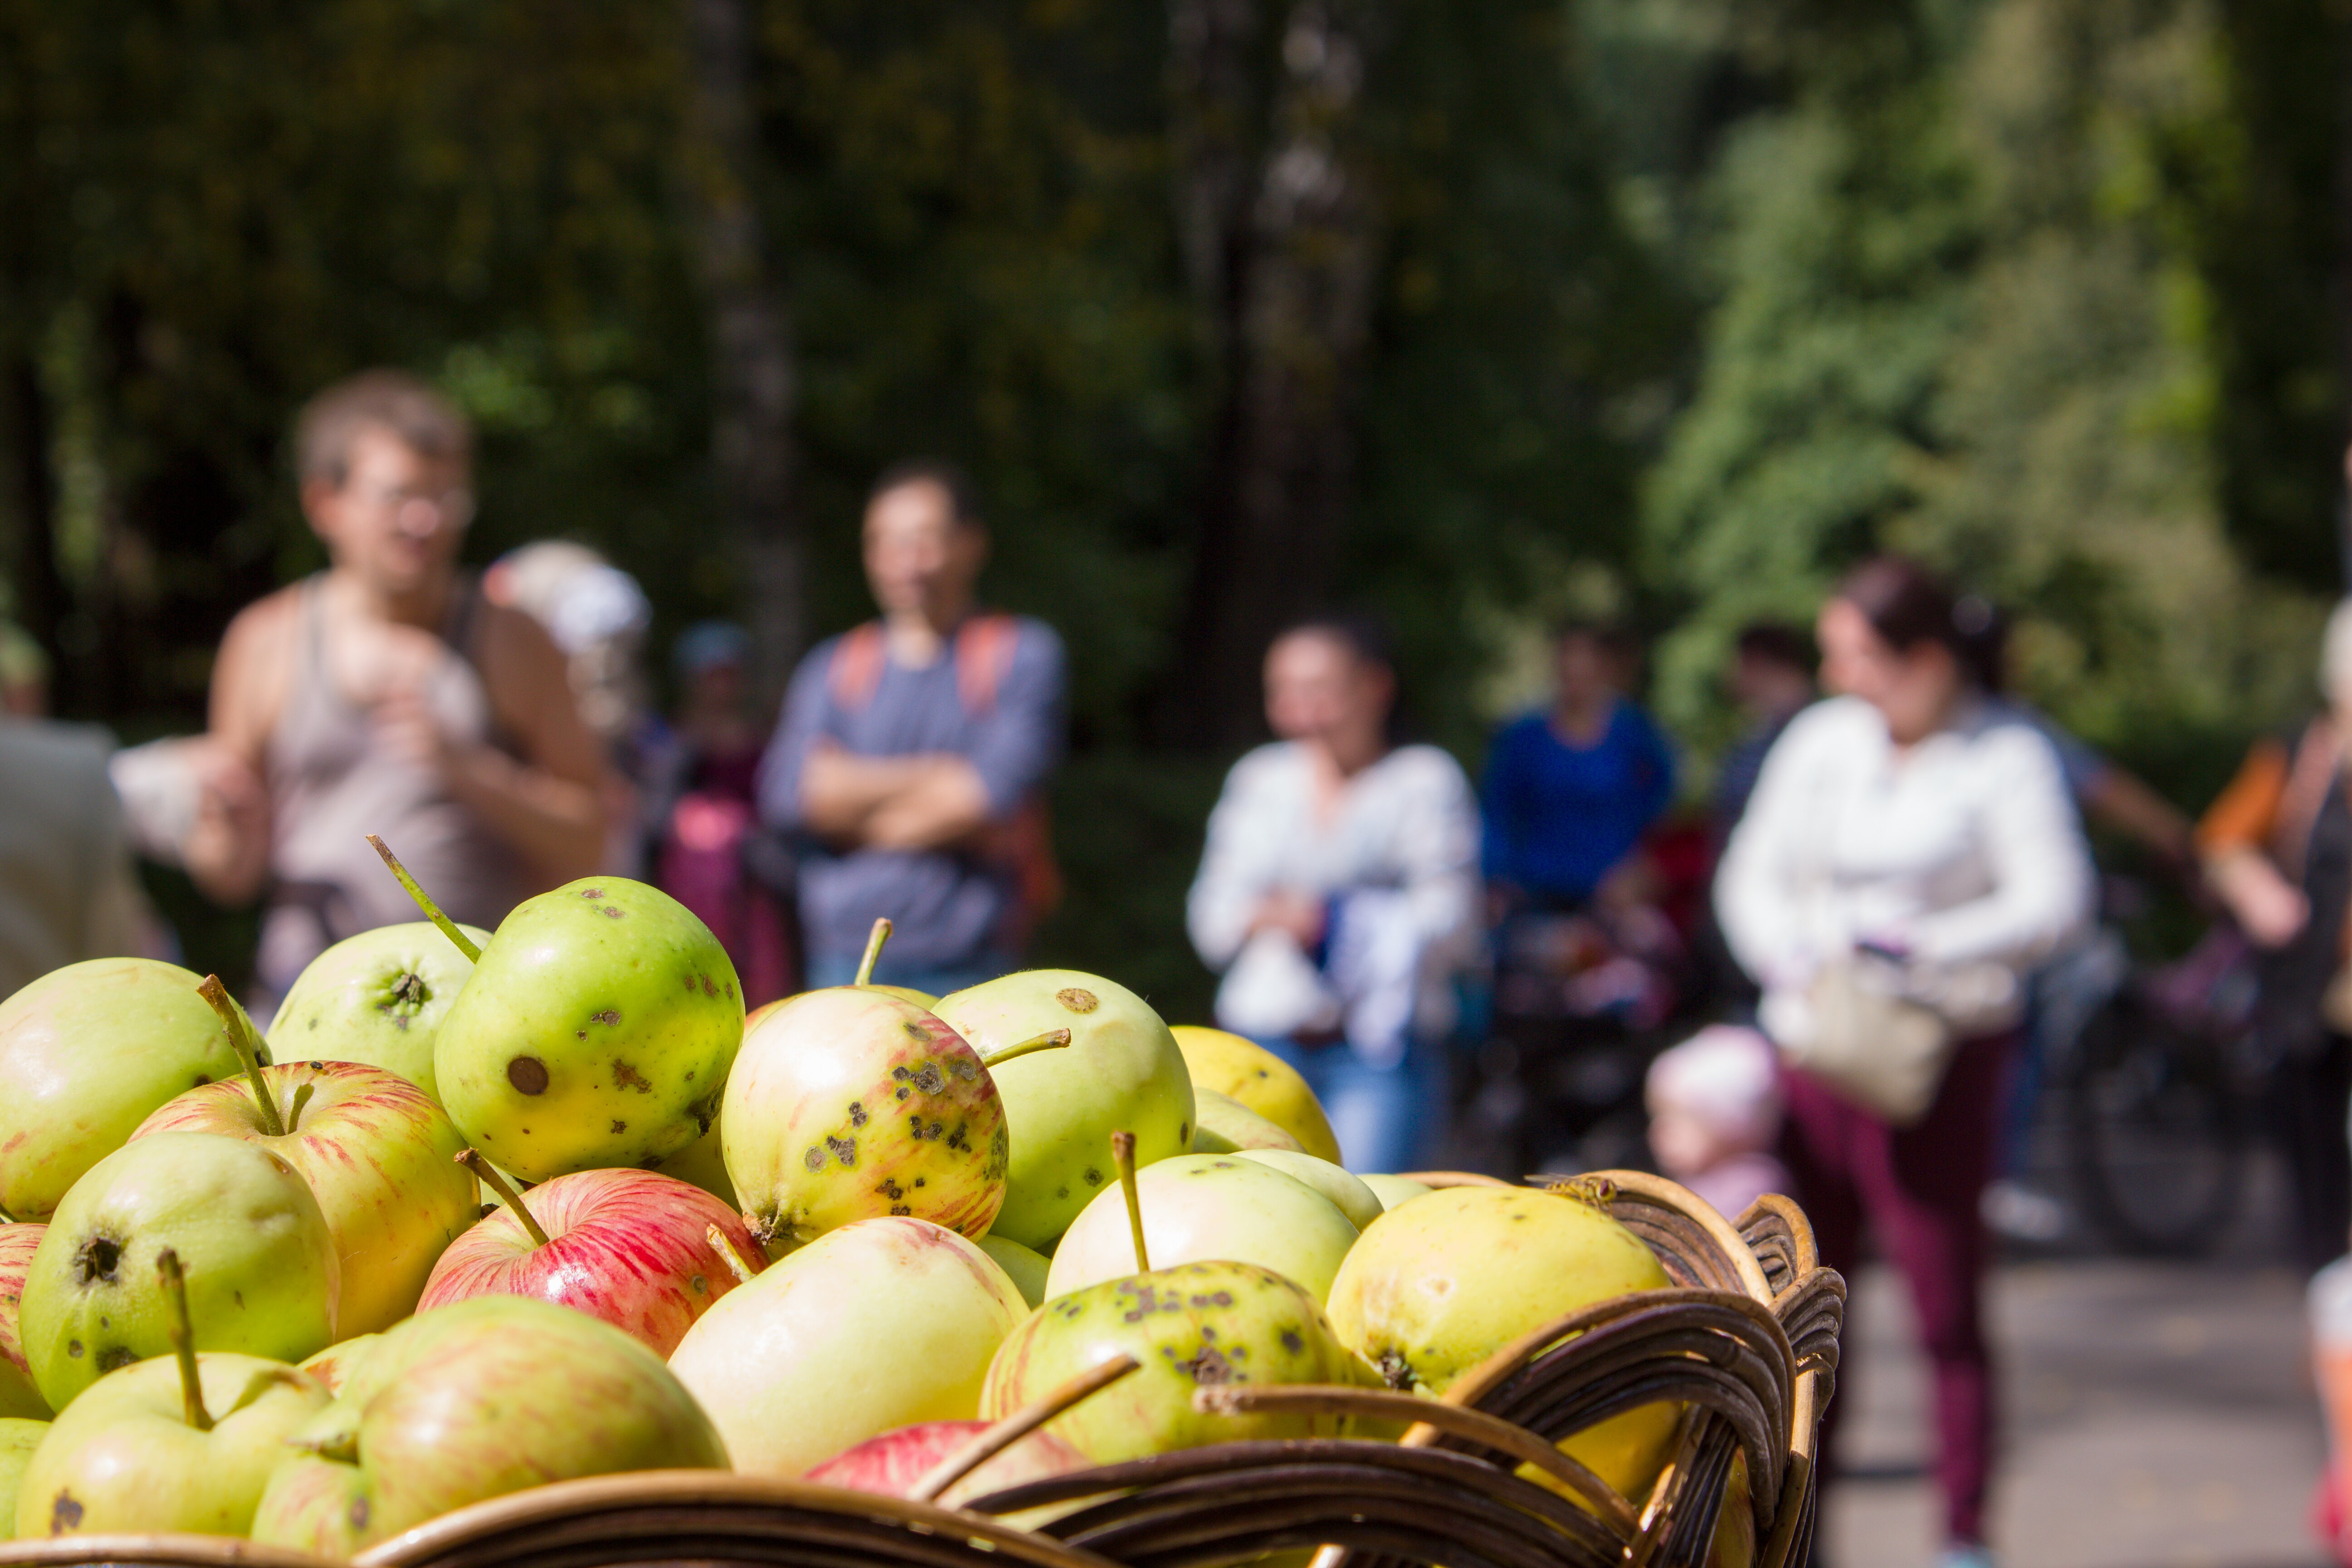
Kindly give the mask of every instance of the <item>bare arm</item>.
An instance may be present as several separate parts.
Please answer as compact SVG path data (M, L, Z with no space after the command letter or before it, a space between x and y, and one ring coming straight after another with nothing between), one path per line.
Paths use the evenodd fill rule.
M2111 765L2100 773L2084 803L2094 818L2137 841L2170 865L2184 868L2193 865L2196 858L2193 830L2189 818L2137 776Z
M255 899L267 883L269 872L270 816L263 773L265 750L285 693L296 622L294 597L282 592L248 607L230 625L216 659L210 689L208 734L191 743L189 756L201 789L197 820L181 851L184 867L200 889L217 902L237 904Z
M504 729L517 739L524 754L518 760L484 744L453 749L445 755L446 781L453 797L477 814L521 854L544 878L555 884L594 873L602 858L605 825L599 794L605 769L599 744L579 715L562 658L540 625L519 612L490 608L482 630L482 665L492 707Z
M947 752L889 757L856 756L827 742L812 750L801 777L801 816L808 827L824 837L862 847L913 850L938 848L966 841L991 826L990 800L977 771L968 760Z

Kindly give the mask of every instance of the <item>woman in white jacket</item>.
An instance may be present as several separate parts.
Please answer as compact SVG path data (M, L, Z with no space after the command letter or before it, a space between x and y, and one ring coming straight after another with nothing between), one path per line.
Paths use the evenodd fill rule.
M1799 1067L1788 1070L1785 1153L1829 1265L1852 1272L1864 1220L1909 1283L1934 1372L1949 1568L1985 1564L1982 1510L1992 1447L1991 1380L1979 1304L1987 1249L1978 1207L1989 1173L2002 1078L2016 1035L2023 973L2079 930L2090 912L2094 877L2077 818L2047 738L1987 705L1969 676L1968 640L1989 606L1954 595L1923 567L1884 557L1852 573L1819 617L1825 683L1841 695L1801 713L1775 744L1717 873L1716 910L1733 952L1765 992L1760 1021L1787 1055L1801 1058L1816 1039L1823 974L1872 965L1908 994L1927 1000L1958 1040L1926 1113L1902 1126Z
M1329 619L1293 627L1268 650L1265 679L1268 723L1280 739L1246 754L1232 768L1210 822L1201 866L1188 900L1189 932L1204 961L1223 973L1215 1005L1220 1026L1259 1041L1297 1066L1326 1106L1347 1163L1356 1171L1400 1171L1416 1162L1445 1100L1440 1044L1453 1019L1453 977L1475 949L1478 900L1478 815L1466 778L1451 755L1431 745L1391 746L1387 731L1395 678L1380 638L1361 623Z

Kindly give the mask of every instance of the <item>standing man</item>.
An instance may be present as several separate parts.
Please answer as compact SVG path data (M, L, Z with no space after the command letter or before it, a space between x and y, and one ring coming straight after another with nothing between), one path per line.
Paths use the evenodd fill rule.
M842 984L853 978L874 920L889 917L896 930L874 979L940 995L1013 968L1029 927L1057 891L1045 835L1040 786L1061 749L1066 662L1060 639L1040 621L975 611L974 589L989 544L967 479L946 463L912 460L888 469L870 491L862 533L866 574L882 616L818 646L794 673L780 730L762 764L759 800L765 821L814 843L801 867L799 897L810 986Z
M398 372L374 370L327 389L303 411L297 436L302 510L329 552L330 569L247 606L228 627L212 678L210 730L195 758L205 802L181 852L198 886L223 902L268 895L255 986L265 1011L323 947L362 930L419 917L362 837L379 833L455 920L491 927L520 900L596 869L604 842L600 754L574 704L562 655L529 614L488 603L457 559L472 513L470 429L457 410L422 381Z

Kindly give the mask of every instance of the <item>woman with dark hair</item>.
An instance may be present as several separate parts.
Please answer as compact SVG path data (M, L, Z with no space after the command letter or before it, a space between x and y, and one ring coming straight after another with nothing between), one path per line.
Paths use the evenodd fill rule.
M2082 927L2091 910L2093 875L2079 824L2049 741L1988 702L1974 672L1982 627L1940 580L1912 562L1884 556L1852 572L1819 616L1824 684L1841 694L1798 715L1771 751L1716 882L1717 915L1734 953L1765 991L1759 1018L1788 1066L1785 1154L1829 1265L1852 1271L1864 1219L1908 1282L1933 1369L1949 1568L1987 1565L1982 1513L1992 1448L1992 1383L1979 1301L1987 1249L1979 1209L1992 1154L2000 1086L2022 1007L2022 976Z
M1265 663L1265 711L1278 741L1251 752L1233 767L1210 821L1202 863L1188 900L1188 924L1196 949L1223 975L1215 1008L1220 1026L1268 1045L1299 1068L1322 1100L1350 1169L1391 1173L1414 1165L1445 1094L1437 1047L1452 1021L1452 974L1464 964L1475 930L1477 824L1468 783L1451 756L1432 745L1393 745L1389 726L1396 684L1384 640L1365 622L1325 618L1299 625L1275 640Z

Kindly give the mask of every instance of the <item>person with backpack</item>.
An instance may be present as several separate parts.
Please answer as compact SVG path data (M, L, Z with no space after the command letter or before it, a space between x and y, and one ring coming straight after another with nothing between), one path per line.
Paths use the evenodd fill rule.
M1055 631L1037 620L978 610L973 595L989 543L968 479L952 465L929 459L902 462L883 474L870 492L863 526L864 566L881 616L817 646L795 671L779 730L761 765L758 795L763 821L803 844L797 889L808 984L815 988L852 980L875 919L887 917L895 929L873 980L941 995L1014 968L1031 927L1059 892L1045 831L1043 784L1062 747L1066 680L1064 647Z

